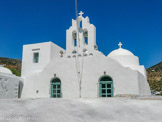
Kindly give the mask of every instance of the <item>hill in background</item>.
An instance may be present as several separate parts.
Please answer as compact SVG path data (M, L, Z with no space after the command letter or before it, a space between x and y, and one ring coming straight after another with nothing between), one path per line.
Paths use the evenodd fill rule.
M2 56L0 59L0 65L5 65L3 66L11 70L13 74L18 75L16 76L21 76L21 60L17 59L4 58Z
M158 91L162 93L162 62L159 63L147 69L147 72L148 82L152 91ZM11 70L13 74L18 75L16 76L21 76L21 62L22 64L21 60L17 59L4 58L0 58L0 64L3 65Z
M159 63L147 69L147 75L149 84L152 91L158 91L162 93L162 62Z

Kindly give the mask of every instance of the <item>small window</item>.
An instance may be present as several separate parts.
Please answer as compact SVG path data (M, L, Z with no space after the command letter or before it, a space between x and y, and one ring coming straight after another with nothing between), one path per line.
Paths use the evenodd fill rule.
M38 63L39 61L39 53L34 53L33 56L33 61L34 63Z
M67 56L67 58L71 58L71 56Z
M82 55L85 56L87 56L87 54Z
M91 54L90 52L89 56L93 56L92 52Z
M72 53L75 54L78 52L75 50L73 50Z
M73 57L76 57L76 55L73 55Z
M83 55L79 54L78 53L78 57L81 57Z

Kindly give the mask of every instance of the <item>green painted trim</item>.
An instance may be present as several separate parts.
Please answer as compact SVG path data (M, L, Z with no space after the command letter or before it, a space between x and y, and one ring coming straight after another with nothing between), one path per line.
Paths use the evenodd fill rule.
M50 97L52 98L61 98L62 96L61 84L61 80L60 79L56 77L56 78L51 79L50 84L51 90ZM60 81L58 82L51 82L56 79ZM60 90L60 91L58 94L57 91ZM59 84L60 86L58 89ZM52 87L56 86L55 87L55 88ZM55 90L55 93L54 92ZM55 94L55 97L54 96Z
M110 76L106 75L105 75L99 78L99 97L104 97L102 96L108 97L109 94L111 98L112 97L113 97L114 94L112 93L114 92L113 89L113 80L111 81L101 81L101 79L105 77L110 77L108 78L112 79ZM107 85L108 84L112 85L111 86L111 88L108 88ZM103 88L102 89L102 84L105 84L105 87ZM107 93L109 92L106 90L111 90L111 93ZM102 93L102 91L103 90L106 92Z

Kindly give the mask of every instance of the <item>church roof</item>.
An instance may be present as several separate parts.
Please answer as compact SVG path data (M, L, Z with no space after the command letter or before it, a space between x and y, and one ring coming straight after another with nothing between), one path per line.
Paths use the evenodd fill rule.
M0 66L0 73L12 74L12 72L8 69L4 67L1 65Z
M128 50L124 49L121 47L122 45L121 41L118 45L119 47L120 48L113 51L108 54L108 57L116 56L120 56L123 55L121 56L125 55L130 56L134 56L134 54Z

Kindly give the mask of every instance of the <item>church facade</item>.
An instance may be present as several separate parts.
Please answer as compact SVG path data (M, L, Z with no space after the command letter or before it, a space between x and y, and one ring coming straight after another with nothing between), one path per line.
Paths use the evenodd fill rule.
M80 97L87 98L108 97L112 97L118 95L149 95L151 94L149 85L148 85L146 73L144 66L139 64L139 58L131 52L127 50L122 48L122 44L119 42L119 49L114 50L107 56L98 50L96 43L96 28L92 23L91 25L88 17L83 17L82 11L76 20L72 20L72 26L66 30L66 50L65 50L52 42L39 43L35 44L24 45L23 48L22 71L22 77L24 80L24 85L22 93L22 98L76 98Z

